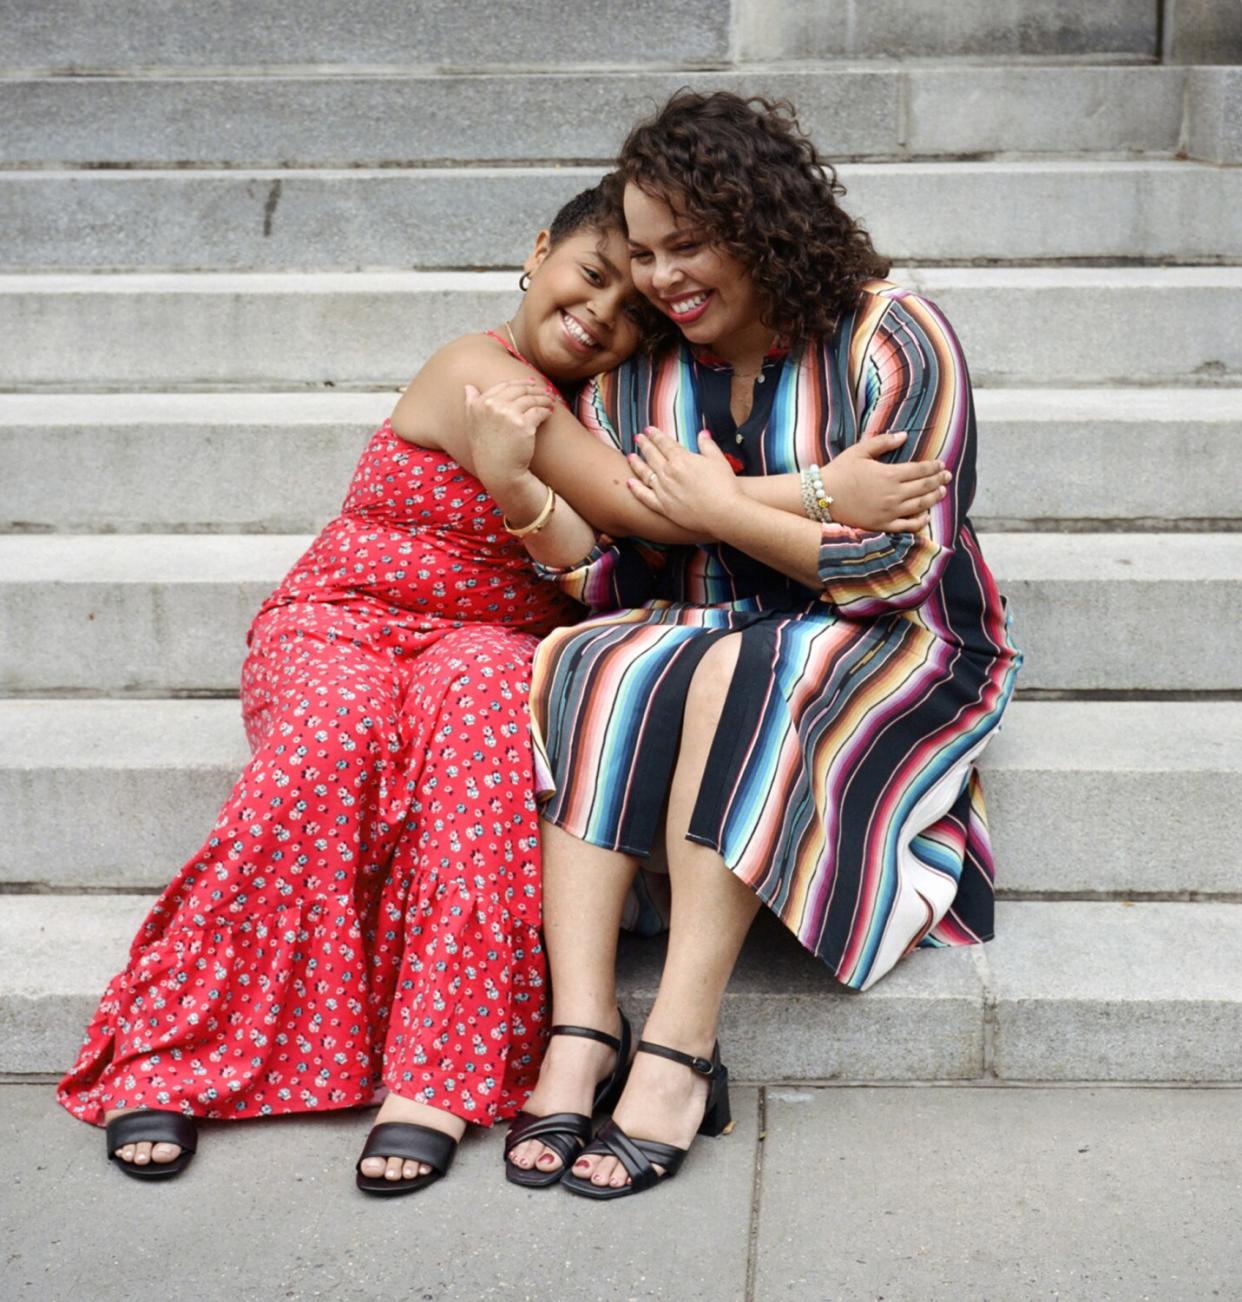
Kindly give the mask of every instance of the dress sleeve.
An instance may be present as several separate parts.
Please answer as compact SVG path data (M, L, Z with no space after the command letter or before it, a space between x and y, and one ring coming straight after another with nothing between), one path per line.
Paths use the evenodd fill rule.
M597 534L595 546L583 560L571 566L559 567L535 564L536 574L560 587L569 596L593 610L600 611L638 607L655 595L658 574L666 562L665 550L658 545L635 539L614 540L603 534ZM580 422L601 440L621 450L621 441L609 412L605 382L608 377L595 377L582 387L576 406L576 414Z
M941 460L953 476L944 499L931 509L928 524L917 533L867 532L837 525L825 525L818 563L822 600L835 604L847 616L872 616L921 605L938 585L953 554L961 522L974 490L975 424L969 378L960 346L950 325L934 305L914 294L893 298L867 343L858 383L859 438L890 431L908 431L906 443L885 458L891 461Z
M656 595L656 577L665 559L659 547L632 539L613 541L605 535L598 535L596 545L582 561L570 567L552 567L535 563L537 575L554 583L569 596L594 611L602 611L637 608Z

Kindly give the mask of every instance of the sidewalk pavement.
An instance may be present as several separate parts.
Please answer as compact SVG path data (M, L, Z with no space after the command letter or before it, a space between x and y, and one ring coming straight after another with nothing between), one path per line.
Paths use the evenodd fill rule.
M371 1114L348 1113L203 1126L199 1155L186 1175L166 1184L140 1185L105 1164L102 1136L59 1112L48 1084L0 1085L6 1155L0 1295L7 1302L264 1302L472 1299L478 1302L625 1302L634 1299L782 1302L1021 1302L1037 1299L1131 1302L1242 1298L1242 1089L859 1086L736 1088L733 1135L699 1142L676 1182L627 1201L594 1205L556 1190L537 1194L506 1185L500 1172L500 1135L468 1139L449 1178L421 1194L384 1201L365 1198L352 1187L352 1169Z

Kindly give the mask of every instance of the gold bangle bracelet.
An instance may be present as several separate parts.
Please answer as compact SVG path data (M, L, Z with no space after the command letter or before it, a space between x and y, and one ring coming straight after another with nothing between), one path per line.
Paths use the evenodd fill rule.
M502 515L502 524L507 533L516 538L520 539L539 531L546 525L554 510L556 502L556 495L553 489L548 485L546 498L542 508L534 520L528 525L516 528L511 525L506 517Z

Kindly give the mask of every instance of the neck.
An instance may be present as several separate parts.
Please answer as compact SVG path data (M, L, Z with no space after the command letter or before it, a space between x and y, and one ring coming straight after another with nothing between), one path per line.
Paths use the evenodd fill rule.
M774 339L774 332L760 321L755 321L737 331L716 340L708 341L707 346L714 353L732 366L735 371L757 370L761 368L764 358Z
M495 332L513 344L526 360L531 361L526 331L520 310L515 315L502 325Z

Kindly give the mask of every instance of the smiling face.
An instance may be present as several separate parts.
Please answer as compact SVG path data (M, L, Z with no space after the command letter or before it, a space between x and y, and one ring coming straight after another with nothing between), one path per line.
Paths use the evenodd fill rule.
M626 242L619 230L582 228L552 245L547 231L541 232L525 268L531 275L529 287L512 325L522 355L549 378L563 382L581 380L613 368L632 354L640 340L641 307L630 271Z
M631 183L625 187L624 202L632 274L637 289L676 324L688 341L708 346L730 361L758 351L762 355L774 332L762 323L763 304L744 265L713 241L703 225L663 199L651 195Z

